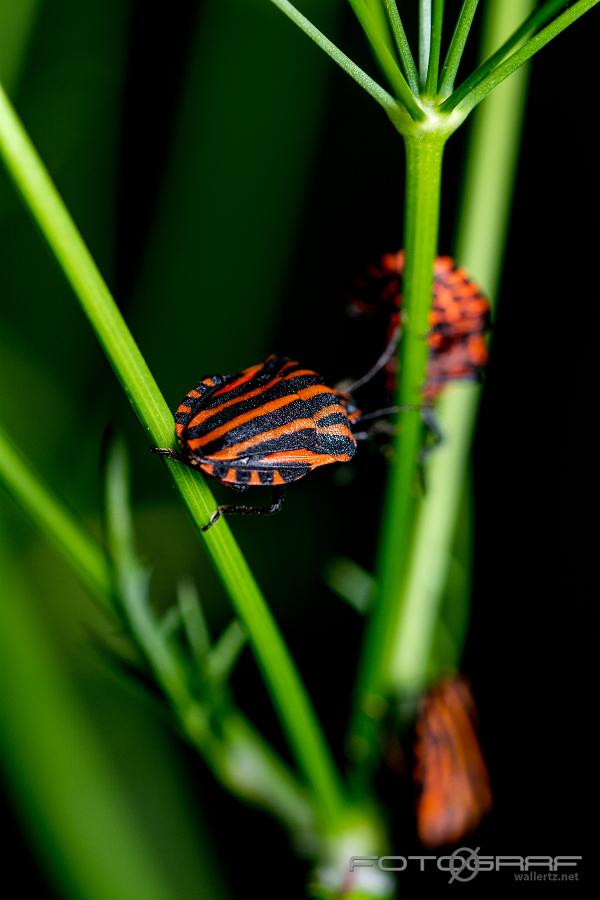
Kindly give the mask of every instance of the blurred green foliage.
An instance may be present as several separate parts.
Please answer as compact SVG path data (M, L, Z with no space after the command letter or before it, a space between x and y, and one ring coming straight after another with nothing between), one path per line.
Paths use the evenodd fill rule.
M160 198L152 218L135 224L149 235L132 282L131 296L122 296L134 333L173 404L206 371L241 366L266 353L290 248L297 235L298 215L323 107L328 66L272 9L258 1L204 2L189 40L181 96L174 104L173 132L166 136L166 166L148 174L157 179L146 188ZM142 471L137 483L140 531L146 556L161 559L155 582L158 599L182 570L201 575L213 604L219 595L189 527L132 422L130 411L85 320L72 302L70 290L33 228L5 177L0 180L0 234L3 262L0 344L1 372L0 417L49 482L99 532L99 465L103 431L109 422L127 431ZM24 579L23 592L32 594L10 636L24 671L12 670L23 694L13 709L16 716L34 702L40 686L33 674L39 641L62 674L47 689L56 700L38 726L54 730L57 746L69 737L74 704L64 696L65 678L77 679L77 693L92 720L86 725L123 797L136 811L135 820L175 896L222 896L213 867L211 845L201 817L202 795L190 795L182 752L152 711L123 689L100 663L86 633L99 624L98 615L64 563L8 504L4 514L14 535L8 550ZM130 3L64 0L33 3L3 1L0 7L0 43L12 48L12 56L0 53L7 87L101 269L113 289L116 284L116 219L128 187L119 183L128 48L135 23ZM33 789L28 820L51 856L45 798ZM68 814L71 802L66 766L53 772L57 797ZM149 142L167 115L158 102L148 123ZM107 841L93 795L86 812L99 828L95 839ZM9 775L19 785L27 771L11 764ZM324 17L331 25L339 4L331 3ZM292 96L295 116L285 112ZM285 65L293 52L295 66ZM120 251L127 254L127 236Z

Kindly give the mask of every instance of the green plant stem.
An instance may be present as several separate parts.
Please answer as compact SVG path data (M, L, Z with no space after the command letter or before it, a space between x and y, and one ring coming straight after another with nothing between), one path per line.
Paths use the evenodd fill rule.
M407 82L413 94L417 95L420 89L418 72L414 60L406 35L397 4L396 0L383 0L398 52L400 58L403 66Z
M398 111L398 104L394 97L359 67L317 28L295 7L287 0L270 0L275 6L289 18L377 102L392 116L397 115ZM416 119L422 118L422 113L407 85L408 95L405 91L403 101L410 115ZM401 77L400 69L396 70Z
M105 554L100 546L74 518L71 514L54 496L25 460L23 455L13 444L0 426L0 478L17 502L58 548L93 595L107 611L112 611L112 582L110 568Z
M173 418L152 375L43 164L4 92L0 87L0 152L17 188L71 284L136 412L153 443L159 446L170 446L173 441ZM277 626L226 521L222 520L203 535L209 555L249 636L256 658L298 764L310 787L313 800L326 827L337 820L343 807L342 790L332 758L309 698ZM216 508L206 481L185 467L167 460L166 465L196 526L201 529Z
M394 693L413 696L421 690L425 681L441 597L446 584L461 500L468 475L469 457L481 390L477 385L455 385L444 392L437 405L436 412L444 438L443 443L431 455L425 473L427 492L416 510L411 558L399 599L396 618L391 627L389 638L393 648L389 660L389 677ZM525 103L527 79L520 75L488 101L475 125L463 193L464 203L459 223L457 258L461 264L466 262L486 291L495 297L501 268ZM484 46L496 43L532 7L532 0L520 0L509 7L502 3L495 3L485 17Z
M412 523L419 490L419 458L423 443L423 423L419 411L402 412L388 488L381 543L376 600L369 620L357 686L354 715L351 730L350 752L358 762L374 762L375 738L379 718L384 714L391 673L389 669L395 646L391 640L398 614L398 604L410 555ZM426 339L433 281L433 264L436 253L440 205L441 169L445 136L434 131L406 140L406 191L404 244L406 251L406 264L404 276L404 307L406 316L401 345L400 374L397 398L399 405L419 407L422 402L421 388L425 380L428 351Z
M448 112L456 108L468 113L504 80L530 59L540 50L570 25L595 6L600 0L580 0L530 39L518 50L490 71L490 62L486 63L459 87L440 107L441 111ZM540 14L554 12L555 4L551 2L540 10ZM531 24L527 30L531 30Z
M432 0L419 0L419 69L421 85L424 90L425 88L429 64L431 45L432 17Z
M428 97L434 97L437 92L438 84L439 66L443 26L444 0L433 0L433 11L431 31L431 41L426 80L425 93Z
M466 43L478 5L479 0L464 0L443 67L440 78L439 95L443 100L452 92Z

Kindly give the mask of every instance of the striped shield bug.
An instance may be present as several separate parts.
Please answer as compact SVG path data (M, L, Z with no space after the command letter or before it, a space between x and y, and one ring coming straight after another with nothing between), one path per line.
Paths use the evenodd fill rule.
M202 530L212 527L222 513L242 515L274 513L282 507L284 486L303 477L318 467L337 462L348 462L355 454L360 433L355 436L353 429L362 417L352 397L352 391L363 385L388 364L397 344L397 334L393 334L386 350L368 373L344 391L329 387L317 373L286 357L270 356L263 362L233 374L207 376L186 395L175 413L175 427L179 451L166 448L151 448L154 452L178 461L238 490L268 486L273 488L272 504L266 507L235 505L220 505Z
M430 348L427 378L423 393L425 400L431 403L449 382L459 380L477 380L487 361L486 333L490 326L490 303L477 286L467 275L464 269L458 267L450 257L440 256L435 259L432 306L429 318L430 328L427 338ZM404 263L404 251L384 254L378 265L371 265L366 275L356 280L356 291L349 304L350 312L356 316L375 313L381 310L388 311L388 335L401 328ZM396 359L391 357L386 367L389 389L393 391L396 375Z

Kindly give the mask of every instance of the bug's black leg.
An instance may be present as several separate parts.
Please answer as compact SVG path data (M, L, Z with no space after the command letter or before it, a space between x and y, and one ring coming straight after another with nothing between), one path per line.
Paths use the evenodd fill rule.
M150 452L166 457L187 466L193 470L197 471L196 465L187 457L169 448L150 447Z
M363 376L348 386L344 386L345 393L352 394L359 388L366 384L391 361L395 354L401 334L401 329L399 325L394 330L389 341L384 351L368 372Z
M227 504L218 506L206 525L200 529L204 532L213 526L223 514L228 515L242 515L246 516L265 515L271 515L279 511L282 507L285 499L284 486L278 486L273 489L271 506L265 507L256 507L244 505L233 505Z

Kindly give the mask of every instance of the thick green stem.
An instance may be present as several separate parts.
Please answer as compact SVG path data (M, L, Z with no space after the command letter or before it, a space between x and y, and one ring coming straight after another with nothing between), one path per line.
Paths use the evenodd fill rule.
M369 622L358 685L350 751L358 759L371 755L377 720L384 713L386 693L391 685L394 645L390 637L394 634L399 610L399 598L403 589L410 552L414 512L420 490L418 473L423 442L423 423L419 411L402 412L388 489L381 547L376 601ZM446 136L434 131L406 139L406 177L404 303L405 317L400 357L400 374L397 399L400 406L419 406L422 402L422 387L425 382L428 348L425 338L431 304L434 259L436 254L440 203L442 157Z
M0 87L0 152L18 190L72 286L143 426L154 444L169 447L173 441L173 418L148 367L76 227L41 160L5 94ZM248 634L260 668L297 761L311 789L314 802L326 827L338 820L343 806L342 789L331 755L308 695L279 630L226 521L222 520L203 535L208 553ZM177 463L167 462L167 467L196 526L201 529L216 507L206 482L195 473Z

